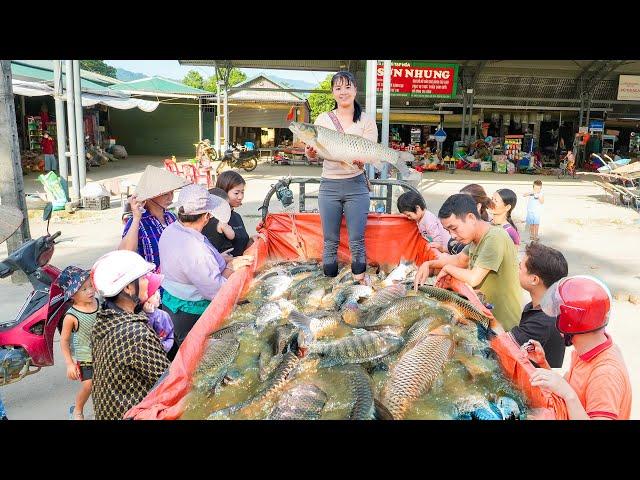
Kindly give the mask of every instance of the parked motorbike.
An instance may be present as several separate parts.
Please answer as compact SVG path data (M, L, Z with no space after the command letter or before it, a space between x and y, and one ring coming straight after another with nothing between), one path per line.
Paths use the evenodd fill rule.
M259 152L256 150L243 150L235 145L231 148L226 150L220 164L216 170L216 175L219 175L226 164L231 168L241 168L248 172L253 171L258 165Z
M69 305L64 299L63 292L55 282L60 273L59 269L49 264L54 252L55 241L61 234L60 230L52 235L49 232L49 223L53 209L52 204L48 203L44 209L43 220L47 220L47 234L37 239L32 239L24 243L21 247L0 263L0 278L5 278L19 270L24 271L34 289L14 318L0 320L0 385L13 383L37 372L43 367L50 366L54 364L53 347L53 340L56 328L60 323Z

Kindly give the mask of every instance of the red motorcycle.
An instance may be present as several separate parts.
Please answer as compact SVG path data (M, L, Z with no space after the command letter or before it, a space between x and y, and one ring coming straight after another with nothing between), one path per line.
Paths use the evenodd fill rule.
M49 222L52 212L52 206L49 202L44 210L43 219L47 221L47 235L27 241L21 247L0 263L0 278L5 278L19 270L25 272L34 290L27 298L23 306L14 318L8 320L0 319L0 385L17 382L27 376L36 373L43 367L54 365L53 340L55 332L70 303L63 301L63 294L60 288L54 283L60 273L59 269L49 264L54 252L55 239L61 235L60 231L49 235Z

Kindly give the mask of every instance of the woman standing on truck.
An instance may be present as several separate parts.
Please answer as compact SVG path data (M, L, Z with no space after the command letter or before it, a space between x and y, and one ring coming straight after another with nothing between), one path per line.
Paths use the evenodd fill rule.
M353 168L346 167L340 162L324 158L322 176L318 198L324 240L323 261L323 269L326 276L335 277L338 273L337 253L343 212L346 219L350 249L352 257L351 269L355 280L365 283L366 259L364 236L370 201L368 182L364 172L364 163L355 159ZM340 71L332 77L331 86L335 104L333 111L320 114L314 124L344 133L361 136L374 142L378 141L377 125L374 118L362 113L362 108L356 100L357 84L354 76L350 72ZM305 155L311 160L316 159L319 153L308 144L305 148Z

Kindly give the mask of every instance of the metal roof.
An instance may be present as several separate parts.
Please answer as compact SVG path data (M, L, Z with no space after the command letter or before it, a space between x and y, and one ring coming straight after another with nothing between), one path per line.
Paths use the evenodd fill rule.
M17 79L31 81L37 81L52 86L54 81L51 61L51 70L45 67L41 67L24 64L19 61L11 61L12 76ZM112 91L105 85L88 80L85 75L81 73L81 86L83 91L107 94ZM66 74L63 72L62 77L63 86L66 87ZM113 95L118 95L114 91Z
M124 91L130 93L138 93L142 94L163 96L172 95L189 95L194 97L208 95L212 95L212 92L192 87L182 83L160 77L154 76L117 84L110 87L110 89Z
M121 80L93 72L85 69L81 69L80 74L82 79L83 78L106 86L122 82ZM12 62L42 70L48 70L53 71L53 60L13 60ZM62 72L66 73L66 66L65 61L62 61Z
M640 75L640 60L619 61L615 60L459 60L415 60L423 62L446 63L456 63L460 65L459 72L460 87L468 88L475 81L475 97L506 105L537 104L544 106L568 104L562 99L578 102L580 89L593 93L593 100L602 102L608 100L615 102L617 98L618 78L619 74ZM183 65L212 65L216 62L239 68L252 68L335 71L347 68L357 76L366 69L366 60L178 60ZM391 96L391 107L428 107L443 100L442 99ZM359 98L364 98L364 89L360 89ZM462 98L461 93L457 98Z

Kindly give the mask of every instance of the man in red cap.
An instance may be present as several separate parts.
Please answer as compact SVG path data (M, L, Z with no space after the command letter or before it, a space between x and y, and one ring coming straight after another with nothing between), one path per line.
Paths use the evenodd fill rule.
M548 315L557 317L556 326L563 335L567 346L575 345L570 368L563 378L551 370L539 342L531 340L522 346L522 354L543 367L536 369L531 378L531 385L548 390L564 399L570 420L607 419L629 419L631 411L631 389L629 376L621 351L604 329L610 319L611 295L606 285L591 276L574 276L561 279L550 287L541 302L542 310Z

